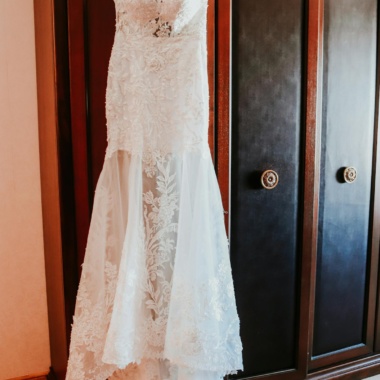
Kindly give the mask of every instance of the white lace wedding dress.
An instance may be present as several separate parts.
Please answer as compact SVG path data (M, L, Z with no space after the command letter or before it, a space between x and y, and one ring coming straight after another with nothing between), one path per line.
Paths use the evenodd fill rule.
M208 144L208 108L209 100L207 75L206 24L207 0L115 0L117 17L115 38L109 65L106 105L108 144L104 166L97 185L86 253L77 298L71 336L70 351L66 380L134 379L139 380L217 380L242 368L242 350L221 199Z

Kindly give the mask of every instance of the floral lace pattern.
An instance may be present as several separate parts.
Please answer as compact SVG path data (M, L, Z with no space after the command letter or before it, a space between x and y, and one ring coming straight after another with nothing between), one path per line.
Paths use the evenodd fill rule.
M186 370L190 380L194 371L211 371L210 380L220 379L223 375L234 372L241 367L241 346L228 251L228 242L224 232L222 208L220 198L214 196L212 186L208 193L198 195L211 206L210 222L207 236L211 237L214 250L218 257L213 258L214 264L206 274L197 278L197 260L187 263L182 262L191 258L191 254L180 248L179 240L181 189L178 172L186 165L184 160L173 153L165 156L147 155L142 162L142 166L133 167L133 157L128 153L120 152L107 161L96 191L94 209L83 270L77 298L73 327L67 376L67 380L86 379L104 380L108 379L177 380L178 363L182 364L181 371ZM141 190L141 224L133 222L128 227L128 221L120 222L126 207L120 200L119 189L112 185L115 178L122 182L127 181L135 171L143 171L142 183L137 187ZM198 170L204 170L209 164L212 171L212 163L202 156L195 154ZM202 244L203 250L196 249L201 258L210 255L208 244ZM128 257L129 248L123 241L131 242L135 249L134 256ZM128 239L129 229L133 231L135 238ZM119 177L129 171L128 178ZM115 169L115 162L119 163L119 168ZM132 191L131 198L136 198ZM205 374L200 379L207 378Z
M67 379L105 379L116 369L112 366L105 364L100 365L105 338L111 317L118 273L117 251L120 247L120 242L115 241L117 230L112 231L112 214L114 210L114 194L110 193L106 187L98 186L95 196L94 206L97 210L97 217L92 219L92 223L87 245L85 261L82 266L82 274L77 296L75 312L73 319L70 347L70 354L67 372ZM87 252L96 252L101 245L106 251L104 265L93 257L90 261ZM99 273L104 273L103 284L99 283Z
M173 160L167 157L156 160L156 172L152 173L151 166L146 167L145 171L148 177L155 179L154 184L150 189L143 193L143 204L145 244L147 280L144 286L146 308L151 311L150 316L146 321L144 326L146 342L150 347L145 351L152 352L152 357L160 357L163 351L165 343L166 329L171 290L171 274L173 270L175 253L176 235L178 226L179 194L176 184L176 176L171 167Z
M199 35L203 32L202 26L206 26L204 18L207 5L207 0L115 0L116 10L116 31L122 30L128 35L136 36L159 37L175 37L188 35L192 36Z
M96 190L90 229L74 315L66 380L221 380L224 375L242 369L241 342L221 199L208 145L208 106L209 98L207 72L206 27L207 0L115 0L116 12L115 38L109 65L106 99L107 130L108 144L104 165Z
M174 0L158 1L116 0L117 17L115 38L108 70L108 79L106 95L106 108L108 139L106 157L110 157L116 150L125 150L135 154L141 154L148 151L158 151L163 155L175 151L197 150L204 152L208 150L207 136L209 95L207 77L206 44L206 14L207 2L203 0Z

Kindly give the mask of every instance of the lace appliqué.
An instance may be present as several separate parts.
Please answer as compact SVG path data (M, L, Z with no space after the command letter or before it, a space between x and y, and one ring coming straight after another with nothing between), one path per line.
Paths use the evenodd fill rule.
M145 323L145 333L144 338L148 346L145 353L147 357L161 357L164 349L167 322L171 290L171 280L174 262L178 223L179 197L178 187L176 183L176 177L173 156L169 155L162 157L156 157L154 167L152 159L148 160L144 170L147 176L146 190L143 194L143 211L144 221L146 266L147 274L144 289L146 308L151 311L150 316Z
M108 77L106 97L106 107L108 143L106 158L110 157L116 150L124 150L134 154L140 154L159 149L161 156L173 152L181 152L193 150L207 151L208 147L207 135L209 95L207 77L206 48L206 0L116 0L117 17L115 38L108 70Z
M204 21L205 10L207 7L207 0L115 0L116 8L116 30L119 31L123 30L126 34L136 36L173 37L190 35L193 36L200 35Z
M105 247L106 255L104 265L94 261L90 263L85 261L82 266L82 276L77 296L75 312L73 320L70 347L70 353L66 377L74 379L92 379L105 380L114 370L113 366L102 363L102 356L104 341L111 318L118 273L118 263L114 262L114 252L120 249L110 228L110 219L112 210L113 196L105 188L100 186L96 191L95 200L95 207L97 207L97 218L93 218L86 252L96 252L101 246ZM99 283L99 274L100 269L104 274L104 283ZM91 366L85 365L88 363L96 363Z
M171 347L177 347L177 351L172 353L174 361L184 362L190 368L208 368L219 372L224 375L229 374L236 374L236 370L230 368L241 369L242 365L239 356L242 350L241 338L235 333L239 330L239 321L236 314L231 314L232 309L236 313L235 298L231 275L229 262L225 261L219 265L216 275L203 282L190 284L185 281L176 284L176 292L172 296L171 302L174 306L181 305L181 311L174 313L170 328L171 332L181 331L181 334L170 334L167 340ZM220 328L224 330L220 335Z
M166 361L169 357L172 363L181 363L190 371L207 369L217 371L221 376L235 368L241 367L238 361L241 343L237 333L239 329L229 262L227 239L218 233L223 225L223 216L217 198L212 201L215 211L214 236L216 252L224 252L214 275L210 274L199 281L190 276L178 277L174 289L173 280L178 234L180 187L178 173L182 161L174 153L161 157L157 151L143 157L143 169L141 208L142 222L135 227L131 225L127 228L137 228L138 244L133 244L137 252L130 252L127 247L122 248L123 234L115 233L115 227L112 223L119 208L114 191L100 185L96 191L94 209L87 250L78 294L73 328L67 379L81 379L104 380L112 375L119 376L111 379L133 379L134 373L143 373L140 378L146 380L165 380L165 376L156 378L158 371L167 366L167 380L176 380L176 369ZM124 279L127 286L117 301L116 296L118 281ZM127 266L116 259L122 250L121 256L135 255ZM110 331L111 321L116 312L118 321L114 330ZM105 340L111 344L111 351L105 356ZM124 303L124 308L115 310L115 302ZM155 368L156 375L148 376L148 368ZM142 306L141 311L130 308L133 304ZM129 326L126 321L133 321L137 314L139 318ZM131 364L123 370L122 366L134 362L140 365ZM211 253L205 251L201 256ZM103 260L102 252L106 252ZM100 275L104 273L102 282Z

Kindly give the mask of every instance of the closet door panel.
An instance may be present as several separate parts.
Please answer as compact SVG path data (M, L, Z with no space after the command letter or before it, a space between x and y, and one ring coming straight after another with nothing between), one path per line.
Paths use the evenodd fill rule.
M376 83L377 5L377 0L325 0L324 24L323 87L321 170L317 268L313 349L313 356L325 355L340 350L362 346L367 343L367 319L372 312L368 308L369 261L370 251L372 169ZM346 178L343 170L348 167L353 167L346 172Z
M300 168L302 124L302 89L304 18L304 1L298 0L234 0L232 4L232 56L231 163L231 256L238 311L240 316L245 372L236 377L240 378L296 368L298 334L297 327L299 312L299 273L298 269L300 233L299 227L300 217L299 203L301 199L300 184ZM271 190L264 189L261 183L261 174L267 170L273 170L278 174L279 184Z

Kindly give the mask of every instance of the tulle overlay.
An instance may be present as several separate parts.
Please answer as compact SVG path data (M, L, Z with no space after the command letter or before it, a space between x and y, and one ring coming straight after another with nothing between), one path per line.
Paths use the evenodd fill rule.
M241 347L228 252L228 245L224 230L223 213L219 190L210 156L197 153L188 153L157 158L156 165L123 151L118 151L106 160L96 189L92 219L74 318L68 374L68 379L106 379L118 368L127 370L117 372L115 379L131 378L144 380L167 379L218 379L231 370L241 368L240 355ZM141 366L127 365L141 361Z
M69 359L66 380L109 380L124 379L147 380L217 380L242 368L241 344L221 198L207 141L208 117L208 90L206 56L206 0L115 0L117 14L115 40L110 61L106 97L108 144L104 166L97 185L87 247L78 292L72 328Z

